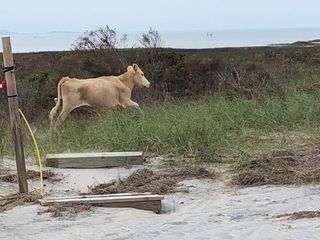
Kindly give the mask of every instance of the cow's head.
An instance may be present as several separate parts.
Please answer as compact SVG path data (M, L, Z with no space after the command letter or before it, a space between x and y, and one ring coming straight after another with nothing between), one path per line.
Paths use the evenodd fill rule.
M133 72L133 81L136 86L141 87L145 87L149 88L150 87L150 83L146 78L144 75L144 74L137 64L133 64L132 66L129 66L127 70Z

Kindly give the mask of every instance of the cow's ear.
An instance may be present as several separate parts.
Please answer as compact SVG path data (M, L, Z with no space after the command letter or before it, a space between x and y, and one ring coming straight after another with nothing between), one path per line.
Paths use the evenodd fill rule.
M138 65L136 64L131 65L133 66L133 69L136 73L138 70Z
M127 68L127 72L129 72L133 70L133 67L132 66L128 66Z

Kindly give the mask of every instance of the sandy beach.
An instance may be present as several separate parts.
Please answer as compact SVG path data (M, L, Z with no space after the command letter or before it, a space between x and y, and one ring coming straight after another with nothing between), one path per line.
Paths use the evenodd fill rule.
M18 1L12 0L1 14L3 20L0 29L1 44L0 99L0 240L239 240L320 240L320 23L318 19L320 1L217 1L155 1L143 0L134 2L93 0L88 4L72 1ZM35 158L48 164L39 169Z
M320 227L319 218L308 218L297 220L289 220L285 218L275 218L276 215L306 210L319 210L320 192L320 185L281 187L266 186L262 187L238 188L232 187L220 178L216 180L204 179L196 179L188 180L181 182L189 188L189 193L176 193L165 195L165 199L162 203L163 213L158 215L152 212L135 209L120 208L94 208L90 211L74 214L68 214L62 217L54 218L47 213L39 214L45 208L37 204L30 206L20 206L0 214L0 239L130 239L319 239L318 234ZM127 169L123 168L101 169L53 169L63 180L52 183L46 182L45 192L51 196L71 195L88 191L88 186L109 181L121 177L125 177L137 169L151 165ZM5 195L17 192L17 185L10 183L1 183L0 195ZM14 168L14 161L4 160L2 165L8 168ZM29 181L30 190L39 188L39 181ZM36 166L29 162L28 169L37 170Z

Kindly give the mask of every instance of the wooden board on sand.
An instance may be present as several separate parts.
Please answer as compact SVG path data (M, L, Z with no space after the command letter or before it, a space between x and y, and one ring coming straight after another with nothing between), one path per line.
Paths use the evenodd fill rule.
M163 195L159 195L147 193L123 193L119 194L94 195L71 196L69 197L49 197L39 200L40 204L43 206L57 205L57 204L65 206L71 206L79 204L88 204L93 206L104 207L113 207L117 208L121 207L130 208L134 208L153 211L156 213L160 213L161 209L161 202L164 198Z
M53 154L46 154L46 166L50 167L63 168L94 168L115 167L126 166L139 165L143 163L143 152L101 152L97 153L75 153Z

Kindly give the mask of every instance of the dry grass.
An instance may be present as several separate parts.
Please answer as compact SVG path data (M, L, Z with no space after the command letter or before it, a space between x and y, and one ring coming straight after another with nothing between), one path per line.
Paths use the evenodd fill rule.
M17 181L17 177L16 173L7 173L3 175L0 175L0 181L8 182L12 183L16 183ZM60 180L55 173L49 170L45 170L44 172L43 170L43 178L44 180L53 181L58 181ZM34 180L39 179L40 175L40 173L36 171L32 170L27 170L27 179L30 180Z
M90 188L90 194L111 194L115 193L138 192L150 192L156 194L163 194L182 190L177 189L177 184L183 180L191 177L195 177L212 178L213 176L211 173L204 169L200 170L196 172L190 171L185 168L172 168L170 169L162 169L154 171L147 169L141 169L134 172L128 177L126 179L114 181L110 183L106 183L97 185ZM188 191L185 188L184 191Z
M82 204L75 204L71 206L64 206L60 204L55 204L53 205L48 207L44 210L37 214L50 213L51 218L52 217L61 217L66 215L75 214L82 212L90 211L91 210L91 206L90 205Z
M243 186L256 186L268 184L279 185L298 184L307 184L320 182L320 146L316 145L305 145L293 150L275 151L268 155L263 155L247 163L239 173L232 180L232 184Z
M17 206L24 205L31 205L36 203L41 197L41 196L39 193L35 192L28 192L30 193L18 194L14 194L0 198L0 213L11 209Z
M291 213L283 214L275 216L275 218L285 218L289 220L295 220L307 218L319 218L320 216L320 211L298 211L300 212L295 212Z

